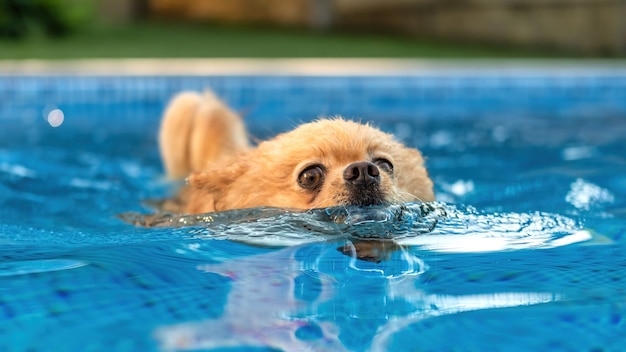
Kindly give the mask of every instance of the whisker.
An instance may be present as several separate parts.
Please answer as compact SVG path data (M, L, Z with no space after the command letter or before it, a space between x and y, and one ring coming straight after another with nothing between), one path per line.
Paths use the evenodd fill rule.
M416 199L416 200L421 202L425 202L424 200L412 193L404 191L397 191L396 194L396 196L401 197L401 202L408 202L410 198L411 199Z
M325 208L326 207L322 207L323 201L324 200L319 200L312 204L308 209L309 210L317 209L321 208Z

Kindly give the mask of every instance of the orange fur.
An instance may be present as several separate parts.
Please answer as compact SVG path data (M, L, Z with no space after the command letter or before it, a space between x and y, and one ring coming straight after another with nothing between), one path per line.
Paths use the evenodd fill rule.
M173 100L165 115L160 134L161 152L169 177L180 177L190 172L181 213L199 213L265 206L299 209L321 208L338 205L424 201L434 201L433 184L429 178L420 151L402 145L391 136L369 125L337 118L320 120L302 125L290 132L284 133L253 148L249 148L241 119L211 95L203 96L184 93ZM376 181L374 186L364 185L354 186L348 184L346 171L356 165L368 167ZM300 173L313 165L318 165L323 171L322 181L313 189L307 189L299 183ZM392 172L373 165L381 159L388 160L393 166ZM371 199L359 201L363 194L369 194Z
M160 152L167 175L171 178L180 178L188 176L190 173L204 170L208 163L218 162L250 147L243 123L240 117L226 106L209 91L203 95L193 92L182 92L172 99L162 119L159 136Z

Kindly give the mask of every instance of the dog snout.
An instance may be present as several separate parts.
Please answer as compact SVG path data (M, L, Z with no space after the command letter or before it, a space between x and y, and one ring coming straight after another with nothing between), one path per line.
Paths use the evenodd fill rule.
M348 183L358 186L367 186L379 183L380 177L380 172L378 167L374 163L366 161L361 161L349 164L344 170L343 175L344 180Z

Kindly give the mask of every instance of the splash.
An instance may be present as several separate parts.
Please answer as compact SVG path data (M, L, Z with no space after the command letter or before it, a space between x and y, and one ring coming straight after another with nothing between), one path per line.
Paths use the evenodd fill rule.
M586 211L596 206L601 206L601 205L614 202L614 196L609 191L598 186L592 183L587 182L580 178L571 184L571 189L564 199L578 209Z
M529 213L481 213L470 207L458 207L447 205L446 210L447 217L431 232L425 236L414 236L402 238L398 242L403 245L415 247L426 250L441 252L483 252L528 249L539 249L552 248L590 240L592 236L590 232L579 227L577 221L571 218L556 214L539 212Z
M432 251L453 252L477 252L557 247L591 239L591 233L580 228L575 220L561 215L541 212L527 213L482 213L469 206L457 206L438 202L428 203L416 202L396 205L359 207L355 206L297 211L275 208L257 208L196 215L150 215L124 214L122 219L134 224L153 227L192 227L191 234L197 238L231 240L257 245L272 246L287 246L341 239L393 241L398 244Z

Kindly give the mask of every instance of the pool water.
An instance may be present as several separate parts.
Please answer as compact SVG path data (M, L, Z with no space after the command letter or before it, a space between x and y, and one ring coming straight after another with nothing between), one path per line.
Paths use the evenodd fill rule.
M543 71L532 73L495 72L488 75L375 77L162 77L0 76L0 350L117 351L182 350L387 351L499 350L618 351L626 344L626 71L557 74ZM294 213L277 209L258 209L215 214L210 218L186 218L187 224L149 228L131 226L116 215L126 212L149 213L142 201L172 194L176 187L163 179L155 138L161 110L171 94L182 89L211 87L245 115L252 134L262 139L324 114L367 120L423 151L439 199L425 212L421 204ZM337 250L370 233L384 234L403 246L378 262L357 260Z

